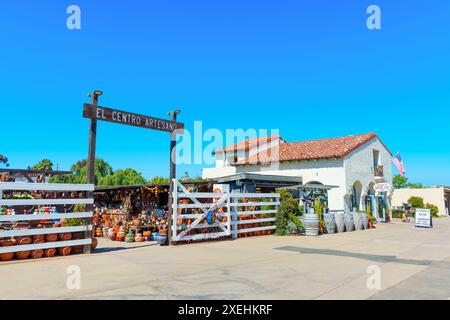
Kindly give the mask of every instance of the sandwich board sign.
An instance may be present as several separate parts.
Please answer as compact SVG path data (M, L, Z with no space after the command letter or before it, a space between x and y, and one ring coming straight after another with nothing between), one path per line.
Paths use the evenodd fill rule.
M429 209L415 209L416 213L415 224L416 227L421 228L431 228L433 227L432 223L432 219L431 210Z

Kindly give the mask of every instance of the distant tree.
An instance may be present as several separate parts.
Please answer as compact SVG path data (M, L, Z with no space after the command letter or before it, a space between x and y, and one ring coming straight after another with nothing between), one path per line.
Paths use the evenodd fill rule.
M117 171L112 174L105 177L101 177L99 180L99 185L103 186L126 185L141 185L147 183L146 179L140 173L133 169L129 168Z
M76 163L71 167L72 175L66 175L54 176L50 178L50 183L61 183L82 184L87 183L87 175L88 171L87 164L87 160L81 160ZM111 166L104 160L99 158L95 160L95 184L98 185L101 179L114 174Z
M161 176L157 176L155 177L149 181L150 184L161 185L166 185L170 184L170 180L169 178L159 177Z
M408 183L409 179L400 175L395 175L393 178L393 185L395 189L402 189L409 188L416 189L420 189L424 188L423 184L419 183L413 183L409 182Z
M398 174L393 177L393 185L395 189L403 189L407 187L408 182L408 178L402 176Z
M47 159L44 159L32 167L30 168L33 170L51 171L53 171L53 166L54 166L52 161Z

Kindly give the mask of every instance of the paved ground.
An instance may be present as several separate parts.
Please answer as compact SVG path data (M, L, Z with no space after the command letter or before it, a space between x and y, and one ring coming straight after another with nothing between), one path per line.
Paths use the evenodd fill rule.
M412 225L398 224L379 225L377 229L357 232L323 236L318 238L296 237L264 237L173 247L159 247L153 244L142 246L120 244L121 248L113 248L117 243L102 240L97 254L86 256L75 256L45 260L0 264L1 299L233 299L450 299L450 219L437 219L434 230L416 229ZM81 290L69 290L66 286L68 267L74 265L81 267ZM367 282L370 275L366 272L370 266L379 266L381 273L381 290L368 290Z

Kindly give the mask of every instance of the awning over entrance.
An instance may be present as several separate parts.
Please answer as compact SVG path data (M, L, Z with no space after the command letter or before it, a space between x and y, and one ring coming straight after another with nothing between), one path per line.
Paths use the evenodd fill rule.
M280 190L291 190L310 191L328 191L332 189L338 188L338 186L325 185L317 184L307 184L303 185L296 185L287 187L279 188L277 189Z
M217 183L222 184L229 184L232 190L239 189L243 192L256 192L251 189L262 188L267 188L274 189L296 185L303 182L302 177L285 176L273 175L268 175L252 173L243 173L219 178L216 179Z

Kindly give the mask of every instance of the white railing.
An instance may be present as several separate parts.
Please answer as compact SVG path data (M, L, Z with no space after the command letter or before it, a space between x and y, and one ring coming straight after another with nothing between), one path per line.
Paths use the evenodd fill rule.
M231 237L236 239L240 235L275 230L275 215L280 204L280 194L270 193L263 194L259 193L191 193L182 185L176 180L174 180L173 205L173 213L172 240L175 242L193 240L204 240ZM220 232L214 231L199 234L187 235L193 230L204 229L220 229ZM215 214L217 221L210 224L205 221L208 214ZM186 224L184 223L186 219L196 220ZM180 200L188 201L194 203L180 203ZM267 215L267 217L258 218L261 215ZM265 227L260 224L270 224ZM265 210L261 207L270 207ZM179 226L181 221L184 226ZM202 213L190 213L196 211Z
M79 246L85 246L87 249L92 242L91 236L93 211L88 212L66 213L40 214L21 214L17 211L15 215L0 215L0 225L11 224L12 229L4 231L0 231L0 238L10 238L31 236L69 233L80 232L84 232L84 239L80 239L68 241L59 241L36 244L24 245L17 245L6 247L0 247L0 254L49 249ZM11 209L20 206L46 206L69 205L89 205L91 209L94 202L94 198L75 199L71 198L43 199L3 199L5 191L14 193L15 192L57 192L61 193L68 192L87 192L91 194L94 190L94 185L50 184L20 183L0 183L0 207ZM53 228L23 229L18 229L14 228L14 224L18 222L47 221L60 220L63 219L81 219L85 220L85 225L80 226Z

